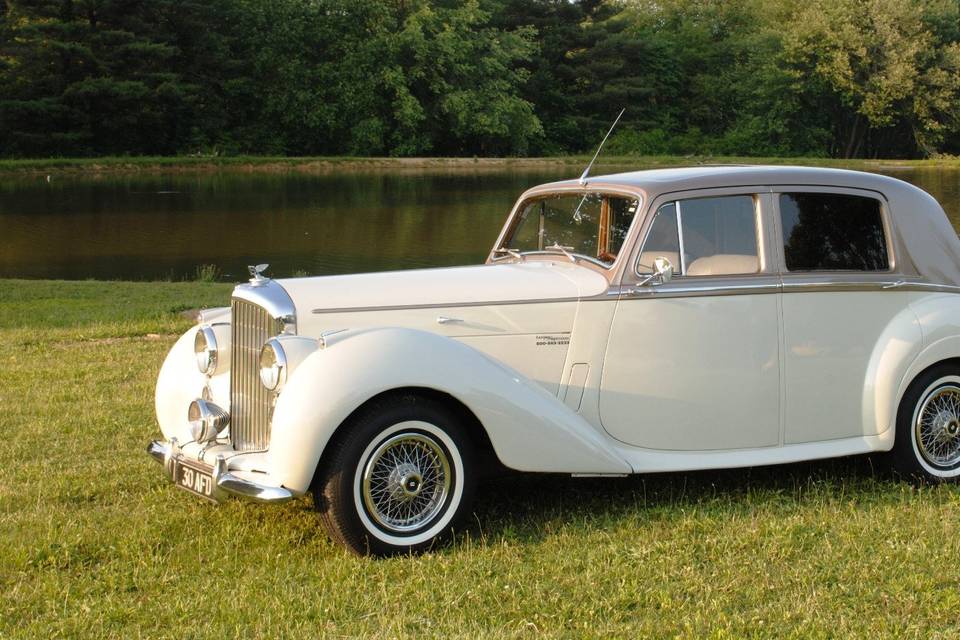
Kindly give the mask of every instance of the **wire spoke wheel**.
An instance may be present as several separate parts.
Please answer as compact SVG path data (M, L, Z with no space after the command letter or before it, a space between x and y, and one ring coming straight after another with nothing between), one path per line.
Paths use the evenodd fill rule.
M463 424L464 416L443 401L413 392L391 392L369 401L343 424L318 468L313 488L316 506L329 535L357 554L382 556L423 552L451 536L468 515L476 481L472 444Z
M919 409L914 427L914 436L918 451L928 463L937 467L948 468L960 463L960 387L950 384L936 388L926 397Z
M370 517L377 525L390 532L400 534L412 532L430 523L445 507L451 486L452 478L450 462L444 447L427 434L416 432L401 432L387 439L374 450L365 465L362 478L361 493L365 508Z

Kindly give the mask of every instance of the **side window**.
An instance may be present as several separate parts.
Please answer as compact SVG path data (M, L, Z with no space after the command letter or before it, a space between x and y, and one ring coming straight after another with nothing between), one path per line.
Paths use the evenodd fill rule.
M694 276L756 273L759 269L757 242L756 211L753 196L731 196L685 200L680 202L681 227L684 251L685 275Z
M889 269L886 239L879 200L868 197L840 194L812 193L782 193L779 199L781 221L784 239L784 253L787 270L792 271L848 270L853 271L885 271Z
M680 249L675 202L670 202L660 207L656 213L642 249L637 269L638 273L645 274L653 273L654 260L659 257L666 257L674 267L675 273L679 275L681 267L680 254Z
M668 203L660 207L652 224L640 255L638 273L651 273L654 259L661 256L669 259L678 275L695 276L749 274L758 272L760 265L758 250L755 200L751 195L691 199Z

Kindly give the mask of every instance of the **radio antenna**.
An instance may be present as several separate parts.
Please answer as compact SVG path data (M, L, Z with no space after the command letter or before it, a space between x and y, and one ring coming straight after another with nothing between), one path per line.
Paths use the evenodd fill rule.
M589 173L604 145L619 121L625 111L624 107L618 115L600 144L590 163L587 166L579 179L579 182L581 186L585 185Z

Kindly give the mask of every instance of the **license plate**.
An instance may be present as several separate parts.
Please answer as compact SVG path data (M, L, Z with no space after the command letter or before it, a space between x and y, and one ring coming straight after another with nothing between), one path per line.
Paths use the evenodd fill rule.
M217 502L213 495L214 483L211 469L204 467L196 466L183 461L177 461L174 477L177 486L196 495L211 501Z

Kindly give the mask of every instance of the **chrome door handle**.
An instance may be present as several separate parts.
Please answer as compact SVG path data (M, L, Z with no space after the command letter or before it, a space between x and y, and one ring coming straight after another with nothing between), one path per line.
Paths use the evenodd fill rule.
M459 323L464 321L459 318L450 317L444 316L439 316L435 319L437 323L442 325L444 324Z

